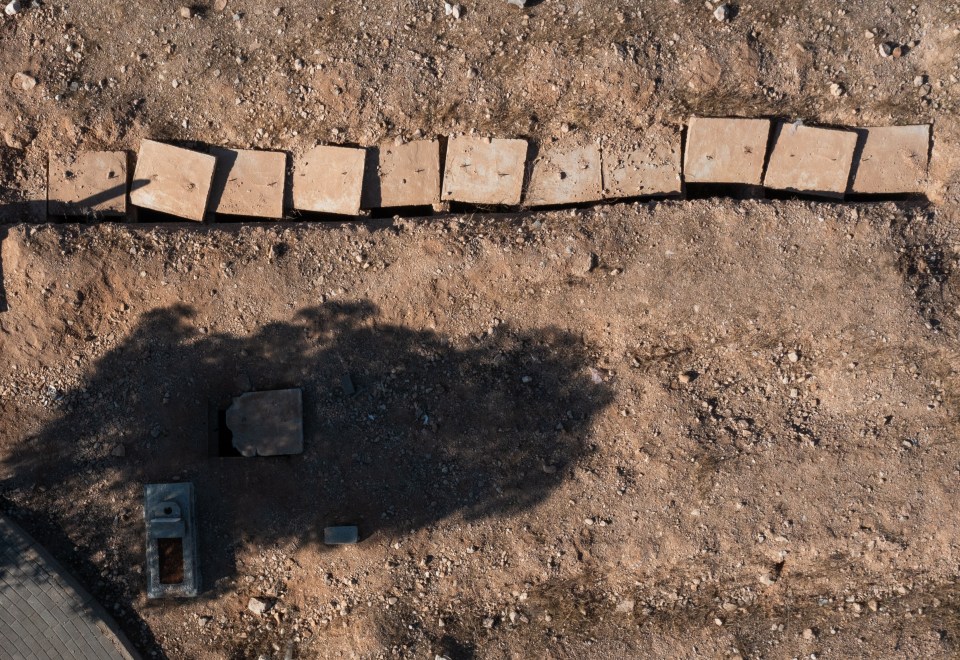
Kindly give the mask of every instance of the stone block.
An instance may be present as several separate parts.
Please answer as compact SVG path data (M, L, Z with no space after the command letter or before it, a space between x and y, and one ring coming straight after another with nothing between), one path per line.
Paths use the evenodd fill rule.
M435 140L421 140L402 144L385 144L368 150L364 176L362 208L380 208L433 205L440 202L440 161L439 142Z
M295 161L293 183L293 205L297 210L345 215L358 215L360 211L366 149L332 146L316 146Z
M683 175L687 183L717 183L751 185L760 185L770 132L770 120L764 119L716 118L691 117L688 125Z
M158 484L146 484L144 496L144 515L146 531L147 598L178 597L195 597L199 594L200 580L199 556L197 548L197 531L193 484L188 482Z
M127 153L122 151L89 151L66 155L50 152L48 164L48 189L47 198L48 214L58 216L124 216L126 212L127 184Z
M446 152L442 200L495 205L519 205L521 198L528 142L521 139L496 139L462 136L449 138Z
M250 392L234 398L226 413L226 424L232 434L232 442L237 451L245 457L260 456L271 456L303 453L302 394L300 388L272 391Z
M327 545L337 545L354 544L358 542L359 538L358 526L338 526L326 527L324 530L324 543Z
M231 149L214 146L210 151L217 160L210 201L210 209L219 214L234 215L279 219L283 217L283 211L286 165L286 154L282 152Z
M922 192L928 169L930 142L930 125L921 125L861 128L856 130L860 137L862 149L855 160L851 192L861 194L901 194Z
M847 187L857 141L856 132L806 126L800 124L782 123L778 127L763 184L769 188L834 197L842 197Z
M603 183L603 194L606 199L652 195L662 195L679 194L682 190L681 167L681 143L679 131L658 131L645 134L641 144L625 147L604 147L602 155Z
M131 186L130 201L136 206L196 221L202 221L206 210L214 174L216 160L214 156L150 140L144 140L141 145Z
M540 152L531 165L529 184L524 201L525 206L540 206L574 204L602 200L602 178L600 149L594 142L579 146L563 146L558 144L541 147Z

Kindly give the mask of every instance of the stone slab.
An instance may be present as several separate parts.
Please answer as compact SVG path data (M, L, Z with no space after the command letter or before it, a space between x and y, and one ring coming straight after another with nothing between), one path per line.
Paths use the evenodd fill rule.
M358 215L360 211L366 149L320 145L310 150L297 160L295 164L293 181L293 205L297 210L345 215Z
M495 139L465 136L459 136L448 139L445 161L442 200L497 205L519 205L521 198L528 144L524 139Z
M210 200L210 209L220 214L278 219L283 217L283 209L286 167L286 154L282 152L232 149L213 146L209 152L217 159Z
M58 216L124 216L127 209L127 153L122 151L88 151L75 154L60 154L50 151L48 163L48 191L47 198L48 214Z
M604 197L608 199L652 195L668 195L682 193L681 164L681 143L679 131L663 131L644 135L641 144L630 147L604 147L602 154L603 186Z
M226 424L232 433L232 444L244 457L298 454L303 452L302 393L300 388L270 391L250 392L234 398L226 413Z
M368 150L361 206L370 209L379 208L432 205L440 202L440 161L439 142L435 140L419 140L400 145L386 144Z
M141 145L131 186L130 201L136 206L165 213L195 221L202 221L206 210L213 179L216 161L214 156L150 140L144 140Z
M147 596L152 599L169 597L186 598L196 597L199 593L201 580L198 549L194 486L189 482L146 484L144 488L144 516L146 535L146 554ZM166 541L175 541L169 547L165 547ZM164 575L165 565L170 573ZM170 580L177 576L180 580Z
M531 165L529 184L524 202L525 206L539 206L573 204L602 200L602 185L601 156L599 147L593 142L582 146L568 146L552 145L541 148L541 152Z
M862 194L902 194L923 192L923 183L927 177L930 143L930 125L920 125L858 128L862 149L854 164L854 172L851 192Z
M770 132L770 121L765 119L718 118L691 117L688 124L683 176L688 183L718 183L752 185L760 185Z
M327 545L339 545L354 544L358 542L359 538L358 526L333 526L324 528L324 543Z
M764 181L764 186L775 189L834 197L842 197L847 187L857 141L857 134L850 131L813 127L792 123L783 123L778 126Z

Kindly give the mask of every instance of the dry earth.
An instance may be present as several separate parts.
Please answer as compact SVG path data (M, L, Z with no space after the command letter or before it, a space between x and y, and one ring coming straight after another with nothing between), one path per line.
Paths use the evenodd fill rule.
M222 11L202 2L186 20L175 3L44 2L0 23L0 73L35 76L36 87L6 86L0 94L0 199L7 222L28 220L43 192L48 149L135 148L142 137L301 151L320 141L369 144L385 139L466 131L532 138L595 135L616 146L639 142L648 125L681 125L689 113L771 116L847 125L934 123L931 175L926 198L882 203L709 199L604 206L546 213L252 226L5 225L1 256L5 308L0 319L0 506L73 568L150 658L319 657L954 657L960 652L958 378L960 199L957 61L960 5L942 2L738 3L731 21L720 24L703 2L565 3L546 0L522 11L498 0L464 3L460 20L444 16L443 3L229 3ZM142 483L177 478L197 484L204 595L195 601L149 604L144 597ZM207 456L208 403L248 389L303 386L307 447L303 457L248 461ZM359 523L362 543L332 550L317 541L324 524ZM909 46L900 59L879 56L883 41ZM246 609L251 596L273 605L260 617Z

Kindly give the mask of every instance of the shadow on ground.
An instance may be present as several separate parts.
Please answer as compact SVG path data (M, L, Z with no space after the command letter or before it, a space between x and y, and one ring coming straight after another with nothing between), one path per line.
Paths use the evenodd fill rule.
M612 399L609 389L590 368L589 351L578 338L553 329L517 332L505 326L460 348L435 333L380 323L373 304L328 304L298 311L290 322L267 324L251 335L205 334L192 321L193 311L185 306L150 311L124 342L96 363L82 386L59 396L63 414L40 433L23 441L5 460L3 490L36 489L41 493L11 513L21 520L54 520L43 541L59 534L67 546L79 545L81 554L112 547L121 575L143 563L142 483L179 479L195 483L204 591L209 595L230 589L236 547L245 543L321 544L323 526L340 522L360 525L362 539L397 536L453 516L474 520L518 513L542 501L590 450L586 438L592 418ZM213 457L208 454L208 401L220 401L243 392L293 386L304 389L305 453L300 456L246 459ZM143 590L142 575L117 583L112 597L128 602ZM52 493L74 505L45 506Z

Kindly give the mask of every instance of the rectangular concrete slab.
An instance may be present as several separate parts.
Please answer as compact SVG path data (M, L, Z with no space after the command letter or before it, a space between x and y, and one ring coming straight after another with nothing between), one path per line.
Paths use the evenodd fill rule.
M357 526L344 525L346 526L333 526L324 528L324 543L327 545L339 545L356 544L359 539L359 531Z
M315 147L296 160L293 181L293 205L297 210L346 215L356 215L360 213L361 196L363 181L366 149L356 148L320 145Z
M683 175L686 181L692 183L719 183L753 185L760 185L770 131L770 121L766 119L717 118L691 117L688 126Z
M781 123L777 129L771 154L764 180L764 186L775 189L834 197L842 197L847 187L857 141L857 134L850 131L812 127L794 123Z
M381 208L431 205L440 202L440 159L439 142L435 140L420 140L402 144L385 144L368 150L361 204L363 208Z
M196 221L202 221L206 210L214 174L216 160L214 156L150 140L144 140L141 144L131 188L130 201L136 206Z
M670 130L647 132L640 144L627 147L605 146L602 152L603 186L603 194L606 199L652 195L663 195L678 194L682 191L681 168L681 142L679 132Z
M211 192L210 207L215 213L278 219L282 218L286 167L286 154L282 152L231 149L213 146L210 151L216 159L215 175Z
M442 200L497 205L518 205L521 198L526 156L528 146L525 139L494 139L477 137L459 136L448 139L445 161Z
M75 154L50 153L48 165L48 213L57 216L123 216L126 212L127 184L127 153L123 151L88 151Z
M901 194L922 192L928 169L930 142L930 125L921 125L857 128L861 150L853 165L854 172L851 192L862 194Z
M302 393L299 388L281 390L249 392L235 398L226 412L226 424L232 434L232 444L239 453L245 457L260 456L271 456L303 453Z
M593 142L580 146L562 145L558 144L542 146L538 155L530 166L529 184L524 201L525 206L539 206L573 204L599 200L603 198L602 187L601 157L599 146Z

